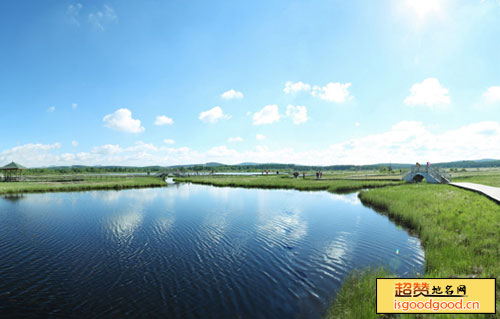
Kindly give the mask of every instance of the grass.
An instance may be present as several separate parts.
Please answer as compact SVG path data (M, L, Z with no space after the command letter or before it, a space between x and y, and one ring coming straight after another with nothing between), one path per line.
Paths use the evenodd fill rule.
M176 182L190 182L198 184L202 184L218 186L231 186L233 187L285 189L310 190L327 190L333 192L347 192L359 190L365 188L374 188L401 184L401 181L367 180L330 179L317 179L309 177L305 179L301 177L296 179L290 176L283 175L279 176L275 175L265 176L216 176L195 176L174 178Z
M373 269L355 270L345 279L343 284L336 297L335 302L329 310L326 317L330 319L361 318L371 318L376 312L376 302L375 298L376 286L376 281L372 278L387 278L391 277L390 272L381 268L379 269ZM359 306L362 302L364 306Z
M471 175L461 176L454 178L453 177L453 182L467 182L481 184L496 187L500 187L500 174L496 173L498 174L478 175L480 174L475 175Z
M158 187L163 187L168 185L161 179L156 177L112 177L114 178L90 179L85 179L81 181L55 182L54 181L42 182L0 182L0 194L31 193L42 192L82 191L89 190L100 190L113 189L115 190L131 188Z
M425 276L442 278L453 277L468 277L475 278L498 277L500 273L500 206L494 202L479 194L447 185L413 184L394 187L362 191L359 196L363 203L370 205L386 214L398 224L405 226L417 234L420 238L426 254ZM360 296L354 294L350 297L337 298L329 313L331 318L379 318L372 310L376 295L357 300ZM362 285L367 282L375 282L376 274L372 273L367 273L360 276L355 276L344 283L345 289ZM335 316L335 309L350 308L363 308L361 309L352 309L352 313L363 313L367 316ZM491 315L439 315L439 318L495 318ZM436 318L436 315L400 315L393 318ZM500 308L500 280L497 280L496 293L497 313ZM349 312L343 310L345 314Z

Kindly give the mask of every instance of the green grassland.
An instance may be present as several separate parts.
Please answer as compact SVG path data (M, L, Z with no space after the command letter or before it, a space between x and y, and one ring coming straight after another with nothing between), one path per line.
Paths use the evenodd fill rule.
M453 277L485 278L498 277L500 273L500 206L494 202L479 194L447 185L412 184L393 187L362 191L359 196L362 202L372 206L388 216L398 224L403 225L417 234L420 238L426 254L425 276L442 278ZM375 302L375 294L359 299L361 292L353 292L346 296L340 292L327 318L359 318L358 313L368 314L361 318L379 318L372 309ZM354 276L344 283L344 289L351 290L374 282L378 274L369 272L365 274ZM439 318L495 318L490 315L439 315ZM393 318L436 318L436 315L400 315ZM500 281L497 281L497 313L500 307ZM334 309L344 309L341 313Z
M48 181L26 182L0 182L0 194L30 193L39 192L51 192L74 191L99 190L113 189L115 190L133 188L156 187L163 187L168 185L160 178L154 177L138 177L123 177L79 178L78 180L56 181L46 180Z
M484 172L480 171L476 172L468 172L457 175L453 177L453 182L467 182L487 185L496 187L500 187L500 170L490 171Z
M331 178L316 179L312 177L307 177L304 179L300 177L296 179L287 175L253 176L228 176L214 175L212 176L199 176L181 177L175 178L175 182L190 182L198 184L202 184L218 186L230 186L234 187L286 189L309 190L327 190L333 192L347 192L359 190L365 188L374 188L401 184L401 181L381 180L354 180Z

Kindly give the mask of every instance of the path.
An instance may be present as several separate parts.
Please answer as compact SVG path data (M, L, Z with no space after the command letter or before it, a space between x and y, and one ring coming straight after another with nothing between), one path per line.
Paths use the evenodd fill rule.
M449 184L460 188L461 188L478 192L484 195L485 195L498 203L500 203L500 188L496 187L489 186L472 183L464 182L457 182L455 183L451 183Z

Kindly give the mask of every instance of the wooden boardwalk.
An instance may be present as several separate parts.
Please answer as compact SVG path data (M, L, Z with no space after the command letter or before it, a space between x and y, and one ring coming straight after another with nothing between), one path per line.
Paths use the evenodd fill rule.
M449 184L460 188L461 188L474 191L482 194L490 198L500 204L500 188L496 187L488 186L479 184L463 182L459 182L455 183L451 183Z

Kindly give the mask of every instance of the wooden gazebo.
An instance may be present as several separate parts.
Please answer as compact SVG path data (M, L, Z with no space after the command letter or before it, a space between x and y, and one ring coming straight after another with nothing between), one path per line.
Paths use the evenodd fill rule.
M15 162L12 162L8 164L0 168L0 169L3 173L4 177L4 181L18 181L22 180L22 176L23 170L27 168Z

